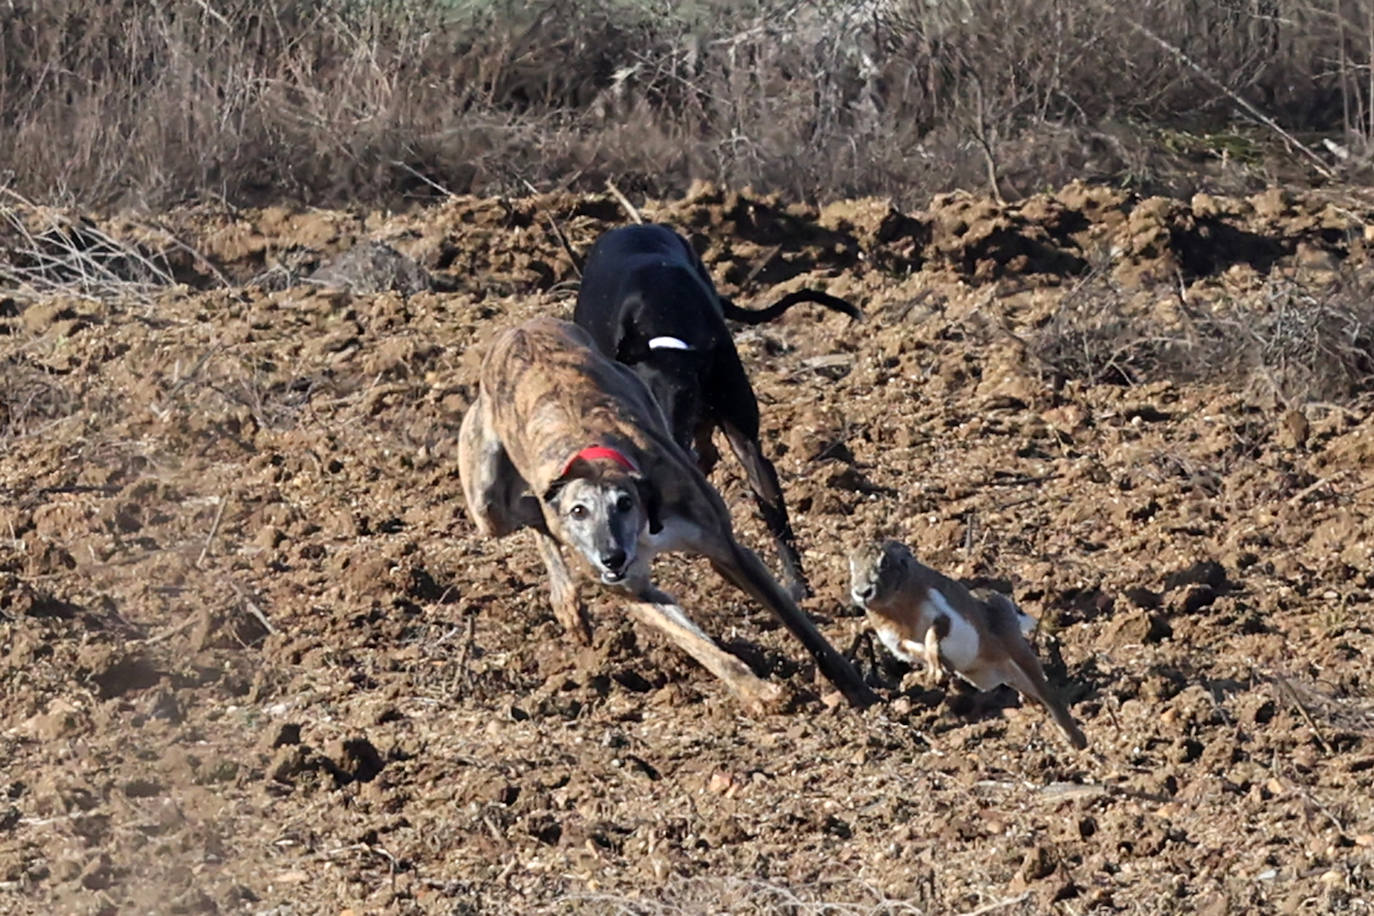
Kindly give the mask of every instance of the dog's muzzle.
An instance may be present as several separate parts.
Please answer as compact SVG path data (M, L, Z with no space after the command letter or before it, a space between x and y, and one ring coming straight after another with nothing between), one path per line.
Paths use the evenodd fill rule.
M599 557L599 562L602 569L600 577L604 584L617 584L624 581L629 564L629 559L626 551L617 549Z

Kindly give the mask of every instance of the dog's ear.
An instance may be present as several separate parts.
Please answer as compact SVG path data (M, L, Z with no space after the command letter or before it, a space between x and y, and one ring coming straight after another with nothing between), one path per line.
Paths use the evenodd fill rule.
M556 500L563 487L567 484L567 476L556 479L542 494L541 501L546 504L552 506Z
M552 482L542 495L542 501L546 504L553 504L561 491L573 477L585 476L587 462L581 458L576 458L570 463L561 476Z
M650 479L638 475L635 479L635 484L648 521L650 534L657 534L662 531L661 504L661 495L658 488Z

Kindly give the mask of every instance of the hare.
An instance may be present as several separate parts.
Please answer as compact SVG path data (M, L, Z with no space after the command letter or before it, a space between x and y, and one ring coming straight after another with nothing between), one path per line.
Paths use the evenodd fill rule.
M919 562L906 545L890 540L861 547L850 553L851 596L856 605L863 608L878 637L893 655L908 663L923 662L926 682L933 687L942 679L942 663L982 691L1006 684L1046 708L1073 748L1083 749L1089 743L1062 701L1050 691L1042 667L1026 639L1036 621L1019 610L1007 595L980 588L976 593Z

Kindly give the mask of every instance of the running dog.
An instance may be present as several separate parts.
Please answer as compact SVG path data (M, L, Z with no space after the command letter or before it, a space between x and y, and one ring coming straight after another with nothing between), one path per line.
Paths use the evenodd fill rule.
M651 562L656 553L684 550L707 557L719 575L770 609L806 647L822 672L858 707L876 700L847 659L837 652L752 553L736 541L726 505L670 434L663 413L649 391L630 370L598 354L589 335L574 324L543 316L498 334L485 355L480 372L479 393L463 419L459 439L459 471L470 515L482 535L499 537L525 527L532 528L549 575L553 612L564 628L585 641L590 635L584 611L561 549L567 547L581 557L602 582L628 595L636 619L659 629L755 709L774 707L782 695L779 686L762 681L739 659L717 647L651 579Z
M863 314L848 302L821 292L805 290L789 294L769 308L754 311L741 308L717 292L704 265L687 240L666 226L647 224L617 228L604 233L592 247L583 270L573 321L589 333L600 353L631 367L663 408L674 440L686 451L695 450L702 473L709 474L719 456L711 441L714 428L722 429L744 470L760 511L777 544L786 583L795 599L809 594L775 467L762 453L759 438L760 417L757 401L724 319L753 324L771 321L799 302L815 302L859 320Z

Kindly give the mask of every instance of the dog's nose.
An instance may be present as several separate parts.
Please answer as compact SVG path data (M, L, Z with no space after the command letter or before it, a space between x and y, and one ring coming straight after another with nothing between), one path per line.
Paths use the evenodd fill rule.
M606 569L618 572L623 568L626 562L627 556L625 551L621 549L616 549L601 555L600 559L601 563Z
M870 585L860 589L855 589L853 592L854 596L862 602L870 600L875 595L875 587Z

